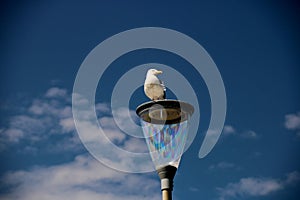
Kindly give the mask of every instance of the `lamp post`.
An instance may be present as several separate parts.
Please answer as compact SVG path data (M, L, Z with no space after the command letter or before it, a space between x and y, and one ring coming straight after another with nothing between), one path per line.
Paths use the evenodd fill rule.
M159 100L157 101L152 101L144 103L137 107L136 112L139 117L140 117L144 135L146 139L146 141L151 157L161 181L162 199L165 200L172 200L173 180L180 162L181 157L183 153L186 141L188 130L188 120L194 111L194 107L192 105L182 101L174 100Z

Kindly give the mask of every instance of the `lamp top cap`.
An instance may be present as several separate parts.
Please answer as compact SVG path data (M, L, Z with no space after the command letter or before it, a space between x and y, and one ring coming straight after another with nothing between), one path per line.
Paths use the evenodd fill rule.
M194 107L190 104L182 101L176 100L160 100L156 101L152 101L146 102L137 107L136 112L139 117L144 121L151 123L158 124L170 124L179 123L183 121L186 121L190 115L192 115L194 111Z

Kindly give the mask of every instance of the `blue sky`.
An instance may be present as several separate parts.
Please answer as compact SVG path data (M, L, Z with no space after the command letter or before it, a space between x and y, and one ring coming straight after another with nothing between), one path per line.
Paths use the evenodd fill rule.
M198 152L208 127L211 114L209 94L204 81L188 63L174 54L152 49L131 52L114 61L105 72L100 82L101 87L96 94L96 109L100 123L106 128L108 137L117 145L131 152L147 152L146 145L140 140L127 136L117 127L111 114L110 101L113 88L121 76L135 66L147 63L161 63L171 67L183 74L195 90L201 109L201 122L195 139L184 155L175 178L174 199L220 199L298 199L300 182L300 138L299 53L299 9L294 1L251 1L246 2L234 1L224 2L218 1L182 3L178 2L102 1L92 1L85 3L78 1L50 1L31 2L12 1L1 3L0 12L1 31L0 35L1 49L0 60L1 88L0 110L1 114L0 129L0 155L2 161L0 167L0 199L49 199L53 200L70 199L160 199L160 182L155 172L138 174L120 172L109 168L92 157L81 143L73 123L71 96L76 75L82 62L92 49L109 37L125 30L141 27L164 27L184 33L195 40L205 48L217 65L224 82L227 98L227 112L223 132L217 144L207 157L199 160ZM148 101L142 92L142 85L133 93L129 106L132 111L141 103ZM120 166L126 162L126 157L120 157ZM167 96L175 97L169 89ZM120 111L120 119L125 120Z

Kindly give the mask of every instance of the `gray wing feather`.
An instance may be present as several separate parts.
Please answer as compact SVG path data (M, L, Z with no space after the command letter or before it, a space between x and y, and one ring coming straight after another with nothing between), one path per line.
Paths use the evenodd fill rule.
M166 91L166 88L163 81L159 80L160 83L163 88L164 91Z

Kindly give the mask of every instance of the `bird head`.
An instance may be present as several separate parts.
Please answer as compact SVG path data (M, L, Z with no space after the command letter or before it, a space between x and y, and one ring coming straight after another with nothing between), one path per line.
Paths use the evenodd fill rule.
M147 73L148 74L156 75L164 73L162 71L154 69L149 69Z

